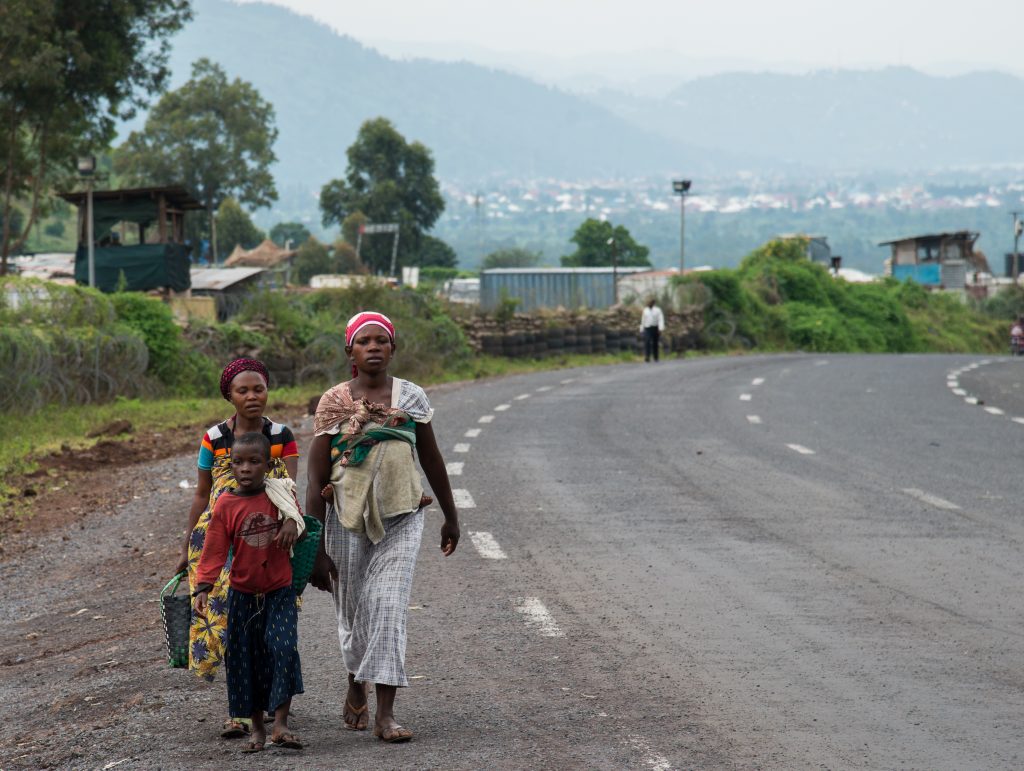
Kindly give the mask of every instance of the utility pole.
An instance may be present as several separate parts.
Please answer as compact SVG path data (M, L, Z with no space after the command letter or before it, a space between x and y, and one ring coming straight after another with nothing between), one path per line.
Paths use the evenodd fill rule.
M674 180L672 184L674 193L680 196L681 205L680 216L680 223L681 227L680 234L680 273L682 273L685 267L685 199L691 187L691 180Z
M1012 211L1014 234L1014 245L1012 261L1012 269L1011 273L1015 286L1019 277L1019 240L1021 235L1024 230L1024 223L1019 217L1020 212Z

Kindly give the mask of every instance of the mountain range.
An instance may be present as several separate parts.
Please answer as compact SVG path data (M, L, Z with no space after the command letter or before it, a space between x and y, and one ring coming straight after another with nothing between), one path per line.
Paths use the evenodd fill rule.
M205 55L221 64L229 74L250 81L275 107L279 133L275 174L280 188L310 192L345 172L345 152L365 119L387 116L409 140L420 140L434 152L438 177L483 186L497 180L551 178L580 181L651 176L730 174L740 170L768 173L892 172L1023 162L1024 79L993 72L939 78L902 67L867 71L825 71L803 75L741 72L701 77L681 83L663 99L607 90L582 94L543 85L524 76L463 61L392 59L314 20L274 5L195 0L195 19L174 39L171 60L173 87L188 79L191 62Z

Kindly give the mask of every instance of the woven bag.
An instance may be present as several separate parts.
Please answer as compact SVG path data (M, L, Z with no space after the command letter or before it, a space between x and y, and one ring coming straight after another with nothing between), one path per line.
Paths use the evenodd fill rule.
M316 556L319 547L322 524L318 519L304 514L305 530L303 537L294 544L291 560L293 577L292 585L297 595L301 595L307 584L313 570Z
M160 596L160 607L166 641L169 666L173 668L187 668L189 660L189 633L191 622L192 602L189 594L180 595L176 593L180 584L187 574L183 571L176 575L165 585Z

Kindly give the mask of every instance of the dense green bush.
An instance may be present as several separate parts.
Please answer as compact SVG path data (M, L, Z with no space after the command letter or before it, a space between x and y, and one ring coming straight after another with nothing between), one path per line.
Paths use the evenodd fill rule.
M842 352L980 351L1000 350L1003 344L993 322L949 294L929 292L918 285L890 279L869 284L855 284L834 278L824 266L809 261L799 240L773 241L749 254L734 271L727 269L696 273L675 279L676 293L693 295L698 286L709 299L704 304L703 344L713 348L756 347L767 350L798 350Z

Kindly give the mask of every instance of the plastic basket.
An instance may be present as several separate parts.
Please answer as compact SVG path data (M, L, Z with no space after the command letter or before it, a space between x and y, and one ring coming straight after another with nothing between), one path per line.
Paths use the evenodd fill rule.
M314 517L304 515L305 529L303 537L294 544L291 561L293 576L292 585L297 595L301 595L307 584L312 573L319 545L322 528L322 523Z
M183 571L176 575L165 585L160 596L160 607L166 641L169 666L173 668L187 668L189 661L189 634L191 622L192 604L190 594L180 595L176 593L180 584L187 574Z

